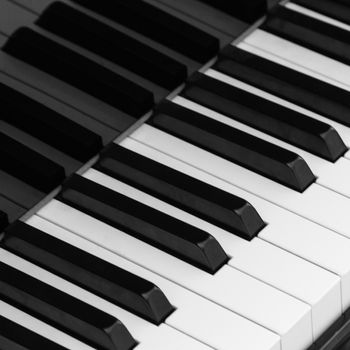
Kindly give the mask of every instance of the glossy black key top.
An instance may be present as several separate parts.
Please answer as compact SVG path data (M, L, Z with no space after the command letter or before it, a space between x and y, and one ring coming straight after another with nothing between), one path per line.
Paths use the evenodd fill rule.
M209 234L197 228L130 198L92 181L75 174L65 185L61 193L59 194L58 199L67 204L125 232L141 240L211 273L215 273L221 266L227 262L227 256L217 241Z
M44 192L49 192L59 185L64 180L65 174L63 167L60 166L48 159L35 152L18 142L2 133L0 133L0 169Z
M285 107L249 92L225 83L218 80L202 74L198 74L191 79L191 82L183 92L183 95L197 102L221 113L231 118L253 127L269 134L289 143L297 146L331 161L335 161L347 151L346 147L337 132L329 125Z
M93 346L98 346L98 348L112 350L128 350L133 348L136 343L129 332L121 322L112 316L93 307L51 286L1 262L0 263L0 298L6 302L39 319Z
M263 90L313 111L350 127L350 93L340 88L296 71L240 49L232 46L224 49L219 60L215 65L215 69ZM329 152L335 156L340 150L336 151L330 148Z
M221 0L199 0L212 6L234 17L242 20L248 22L253 22L257 20L265 15L267 11L267 0L238 0L233 1Z
M7 228L6 227L9 223L8 219L8 215L4 212L0 210L0 233L3 229Z
M86 7L100 14L148 37L189 57L200 62L206 62L215 56L219 49L219 40L216 38L189 24L152 5L141 0L126 1L122 0L102 0L98 1L92 0L74 0L72 1Z
M140 117L149 111L153 106L153 95L152 93L120 76L110 70L103 67L91 60L79 54L28 28L22 27L13 34L4 45L3 50L9 54L32 65L105 102L119 109L136 117Z
M154 323L159 324L172 312L173 308L161 290L152 283L129 272L105 261L22 222L19 221L9 227L1 243L1 247L6 249L57 275L74 283L89 291L134 313Z
M113 177L169 203L178 207L244 238L250 241L264 227L264 223L254 208L245 200L182 173L113 143L108 149L101 154L101 160L93 167Z
M174 89L185 81L187 74L187 70L186 66L111 27L61 2L56 2L47 8L37 21L36 24L105 58L130 70L168 89Z
M315 177L304 160L296 154L251 135L217 121L198 113L169 102L163 103L150 121L152 125L160 129L206 150L235 163L276 181L300 192L304 191L309 185L315 181ZM204 95L207 100L212 97Z
M5 350L67 350L67 348L60 345L10 320L0 315L0 350Z
M350 32L340 28L289 9L283 6L277 6L273 11L261 28L267 31L327 56L347 64L350 64Z
M76 159L85 162L97 154L102 147L102 140L100 136L85 128L34 100L7 86L0 83L0 99L1 113L0 118L10 124L54 147Z

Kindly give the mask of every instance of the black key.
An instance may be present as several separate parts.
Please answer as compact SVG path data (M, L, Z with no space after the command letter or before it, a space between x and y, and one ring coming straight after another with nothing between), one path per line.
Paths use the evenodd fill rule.
M300 13L289 9L283 6L277 6L262 27L262 29L267 31L315 51L327 56L348 64L350 63L350 32Z
M315 181L315 177L304 160L296 154L258 138L226 125L203 115L169 102L162 104L155 115L151 118L150 123L160 129L215 154L228 160L232 161L253 171L276 181L302 193L309 185ZM200 92L205 99L212 99L212 97Z
M108 350L128 350L133 348L136 343L128 331L121 322L112 316L93 307L61 291L1 262L0 263L0 298L6 302L39 319L93 346Z
M100 136L85 128L34 100L7 86L0 83L0 93L1 119L14 126L24 131L80 161L85 162L97 154L102 147L102 140Z
M75 52L28 28L22 27L13 34L4 45L3 50L7 53L50 74L117 108L136 117L140 117L153 108L153 94L141 87Z
M148 37L185 55L200 62L206 62L215 56L219 49L219 40L197 28L141 0L126 1L122 0L102 0L98 1L92 0L71 0L100 14Z
M350 24L350 4L348 0L293 0L293 2L300 5L308 8L317 12L333 18L346 23Z
M236 0L232 1L222 0L201 0L199 1L204 2L211 6L212 6L234 17L250 23L255 21L262 17L266 14L267 10L267 0Z
M148 206L78 175L74 175L65 185L63 191L59 194L58 199L67 204L127 233L137 238L196 266L211 273L215 273L221 266L227 262L227 256L217 241L209 234L199 229Z
M11 138L0 132L0 169L27 183L32 186L44 192L48 192L59 186L64 179L65 175L64 169L60 166L48 159L35 152Z
M154 323L159 324L172 312L173 308L161 290L152 283L129 272L92 255L22 222L17 222L9 227L1 243L1 247L6 249L77 285Z
M202 74L198 74L191 79L191 82L183 92L183 95L225 115L269 134L289 143L297 146L331 161L335 161L347 151L346 147L337 132L329 125L268 100L238 88Z
M0 210L0 232L6 228L6 225L7 227L9 223L8 216L6 213Z
M36 24L99 55L136 73L168 89L174 89L186 79L187 74L187 70L186 66L159 52L130 37L123 33L61 2L57 2L49 6L37 21Z
M187 211L205 220L223 228L250 241L265 225L257 212L248 202L241 198L235 196L159 163L113 143L108 149L101 154L101 160L93 167L113 177L169 203Z
M0 349L5 350L38 350L42 349L49 350L68 350L66 348L22 326L0 315Z
M227 47L222 51L222 55L215 66L216 69L226 74L236 78L282 98L290 101L345 125L350 126L350 93L347 91L291 69L278 64L235 47ZM336 155L340 151L341 147L335 153L335 148L329 149L330 154ZM328 137L333 133L329 133Z

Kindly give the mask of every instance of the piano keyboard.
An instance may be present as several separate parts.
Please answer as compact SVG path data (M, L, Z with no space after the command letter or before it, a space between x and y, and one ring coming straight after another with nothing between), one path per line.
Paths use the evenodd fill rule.
M0 229L0 350L133 350L350 350L350 60L350 3L346 0L235 1L189 0L60 0L0 0Z

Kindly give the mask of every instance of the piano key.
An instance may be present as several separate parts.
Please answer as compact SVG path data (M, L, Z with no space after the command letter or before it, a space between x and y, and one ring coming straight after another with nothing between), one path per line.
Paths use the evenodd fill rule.
M0 233L7 225L8 227L9 221L8 216L4 211L0 210Z
M350 63L349 46L350 33L347 31L306 15L283 6L278 5L274 9L266 21L261 28L267 31L315 51L329 57L347 64Z
M104 186L74 174L71 179L64 184L64 189L57 197L65 203L113 226L125 230L131 235L192 264L211 273L215 273L227 260L227 256L221 247L214 238L205 232L162 213L140 202L134 200L125 195L111 190Z
M91 169L84 173L84 177L97 182L109 188L129 196L134 199L194 226L206 231L215 237L232 258L228 263L232 266L245 273L279 289L309 304L312 308L314 336L319 336L335 319L341 315L341 302L340 279L336 276L282 250L255 238L251 242L243 241L223 230L219 230L216 226L208 224L204 221L195 217L164 202L134 188Z
M38 349L57 350L63 350L68 349L43 337L38 334L33 332L26 328L0 315L0 349L23 350L34 350Z
M225 48L222 52L222 59L216 63L214 67L219 71L257 87L265 91L315 112L345 125L350 125L347 116L347 112L348 108L347 103L349 96L348 91L326 83L310 76L296 71L287 67L241 49L232 46Z
M346 151L346 147L335 130L327 124L321 122L300 114L256 95L230 84L228 79L224 77L220 79L212 74L200 74L192 77L190 83L182 93L183 96L234 119L265 132L317 155L321 156L328 160L335 161ZM214 72L210 68L209 72Z
M15 203L2 195L0 195L0 211L6 213L8 222L11 223L16 220L23 215L26 211L27 210L16 203Z
M3 170L38 189L42 191L49 192L59 185L63 180L65 176L63 168L50 160L33 151L2 133L0 133L1 159L0 168Z
M23 27L15 32L7 42L3 48L5 52L54 76L62 80L66 81L70 84L99 99L136 117L140 117L149 111L153 105L153 97L152 93L118 75L75 52L53 41L29 28Z
M174 309L158 287L147 281L120 268L95 257L94 256L50 236L22 222L17 222L8 229L1 243L1 247L10 251L41 267L66 279L120 306L122 306L134 313L156 324L162 323Z
M135 342L131 335L121 322L113 317L97 309L30 276L4 263L0 263L0 267L1 275L0 279L1 289L0 294L3 300L44 321L77 337L91 345L113 350L119 349L124 350L128 350L134 347Z
M36 24L60 36L100 55L156 83L169 89L174 89L186 79L187 71L186 66L170 58L113 28L63 3L55 2L46 9L36 22Z
M245 133L235 128L230 128L219 122L205 118L198 113L194 112L170 102L167 102L159 106L156 113L148 123L158 128L180 138L214 153L274 180L284 185L301 192L305 190L310 184L314 182L315 178L308 166L301 157L293 153Z
M278 336L256 324L191 292L148 270L102 248L89 241L70 232L38 216L32 216L26 223L54 237L85 251L86 252L120 267L132 273L142 277L161 287L161 288L171 301L175 308L174 312L169 315L165 320L166 324L179 330L215 348L226 350L237 348L244 350L280 349L280 340ZM239 329L239 332L227 332L228 329L232 330Z
M147 350L155 349L156 350L161 350L165 348L171 350L186 349L209 350L209 347L178 331L172 327L165 324L157 326L89 292L53 274L48 272L37 266L7 251L1 249L0 259L4 263L33 277L40 280L49 285L85 303L122 321L126 328L132 330L134 336L139 343L136 348L140 348L142 343L142 349ZM71 350L80 350L76 344ZM28 324L28 328L32 328L32 324ZM12 319L12 314L6 316ZM82 240L83 247L86 241ZM105 257L101 253L99 257ZM41 331L40 327L37 331ZM109 255L108 260L111 260Z
M32 135L81 161L87 161L96 154L102 146L101 138L96 134L73 122L52 110L33 100L13 89L5 85L0 83L0 95L2 110L2 120Z
M73 1L129 28L186 55L195 60L204 63L214 57L219 49L219 43L218 39L174 16L146 2L139 0L128 3L119 0L112 3L108 1L101 1L98 5L93 1L89 1L73 0Z
M259 215L251 205L243 199L226 193L197 180L182 174L160 164L114 144L104 151L101 155L100 161L94 165L94 168L124 182L172 204L204 219L244 238L249 240L253 238L265 225Z
M306 348L312 341L312 325L309 306L290 296L229 266L224 266L214 275L209 274L161 251L92 217L85 214L56 200L52 200L49 204L38 211L38 215L71 231L82 237L94 242L102 247L122 256L133 262L166 278L242 316L247 318L280 335L283 350L294 350ZM102 234L97 236L95 232L99 232Z

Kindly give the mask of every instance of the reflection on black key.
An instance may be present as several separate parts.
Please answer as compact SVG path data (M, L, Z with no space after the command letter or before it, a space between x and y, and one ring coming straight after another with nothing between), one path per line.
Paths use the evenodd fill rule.
M264 227L264 223L257 212L247 201L212 186L129 150L123 147L114 144L101 154L101 160L93 167L103 172L130 185L150 194L178 207L244 238L250 241Z
M92 0L73 0L73 1L117 22L177 51L193 59L203 63L209 60L215 56L219 49L219 43L218 39L163 11L141 0L126 1L124 0L102 0L98 1Z
M215 273L227 260L227 256L219 244L212 236L201 230L121 194L75 174L65 185L63 191L59 194L58 199L65 203L125 232L158 248L182 259L211 273Z
M172 103L167 103L162 105L158 112L150 120L151 124L162 130L226 159L232 161L249 169L298 191L302 192L316 179L306 163L301 157L296 154L258 138L231 127L205 116ZM207 100L212 96L205 96Z
M130 37L123 33L61 2L56 2L47 8L36 23L40 26L99 55L136 73L168 89L174 89L186 79L187 74L187 70L186 66L159 52Z
M218 80L202 74L194 76L187 88L184 90L183 95L198 102L231 118L237 120L310 152L323 157L328 160L335 161L346 152L346 147L335 130L329 125L268 100Z
M102 146L102 141L100 136L68 119L36 101L5 85L0 83L0 93L1 119L52 146L80 161L85 162L98 153Z
M222 0L199 0L219 9L219 10L223 11L232 16L240 19L244 21L251 22L255 21L265 15L267 8L267 0L236 0L232 1Z
M225 48L222 52L221 58L215 66L215 69L259 88L294 103L346 125L350 127L350 93L347 91L291 69L232 46ZM336 156L340 149L335 153L335 148L331 148L329 142L329 148L330 155ZM327 137L331 136L330 132Z
M28 28L20 28L12 35L3 47L4 51L52 75L117 108L136 117L142 116L150 110L153 106L153 97L152 93L94 62L75 52Z
M350 32L340 28L292 10L287 9L283 6L277 6L276 8L268 18L261 28L279 36L327 56L348 64L350 63Z
M6 213L0 210L0 232L9 224L8 217Z
M153 284L133 274L94 256L22 222L17 222L7 230L0 246L59 276L132 312L154 323L159 324L172 312L173 308L161 290Z
M98 346L99 348L111 350L128 350L133 348L135 341L121 322L112 316L101 311L61 291L1 262L0 263L0 298L6 302L43 321L70 334L75 337L93 346Z
M2 133L0 133L0 169L27 183L32 186L44 192L49 192L59 185L64 180L65 174L63 167L60 166L50 160L35 152L18 142Z
M67 350L67 348L63 347L40 335L10 320L0 315L0 349L5 350Z

